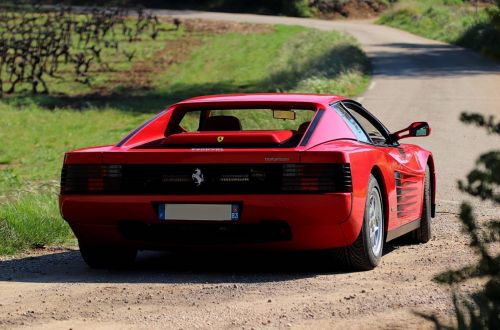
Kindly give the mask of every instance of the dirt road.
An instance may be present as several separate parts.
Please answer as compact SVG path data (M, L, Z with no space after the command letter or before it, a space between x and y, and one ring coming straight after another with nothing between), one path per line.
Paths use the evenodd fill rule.
M446 320L452 312L450 292L430 280L441 271L467 264L474 258L467 246L468 239L460 233L455 211L462 197L455 187L457 182L472 166L477 155L498 145L498 140L484 134L479 130L461 125L457 119L461 111L471 111L500 115L500 67L466 50L414 36L404 32L363 22L334 22L265 16L159 11L160 14L175 14L186 17L266 23L298 24L323 29L338 29L347 31L357 38L373 60L374 78L368 90L359 100L393 129L400 129L412 121L425 120L432 124L433 136L415 141L435 152L438 172L438 217L434 220L435 238L426 245L408 245L401 241L388 244L381 264L375 271L355 273L320 266L318 255L254 254L239 255L231 254L175 255L158 253L142 253L134 270L125 271L92 271L84 265L76 251L68 250L36 252L0 262L0 328L78 329L83 328L174 328L179 329L208 328L219 329L304 328L419 329L433 327L414 312L436 313ZM478 203L480 219L487 219L500 211ZM468 283L460 288L465 292L474 290L478 283Z

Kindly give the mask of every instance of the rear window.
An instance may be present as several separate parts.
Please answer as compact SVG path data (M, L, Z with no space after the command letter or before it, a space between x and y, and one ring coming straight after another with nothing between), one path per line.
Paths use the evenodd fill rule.
M292 109L288 108L262 109L247 108L243 109L190 109L185 111L179 110L174 112L167 126L164 138L149 142L136 148L253 148L287 148L296 147L303 137L316 113L314 109Z
M307 127L315 114L315 110L305 109L222 109L218 110L202 110L186 112L179 123L181 131L189 132L204 131L234 131L257 130L261 131L270 130L274 131L281 130L304 131Z

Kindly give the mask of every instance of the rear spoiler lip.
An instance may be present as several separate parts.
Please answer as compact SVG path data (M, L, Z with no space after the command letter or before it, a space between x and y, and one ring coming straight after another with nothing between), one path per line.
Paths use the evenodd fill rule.
M209 131L180 133L170 135L161 143L167 145L200 145L204 144L218 146L224 146L225 143L246 145L251 144L259 145L260 144L280 144L288 140L293 136L293 132L289 130L281 130L277 131Z

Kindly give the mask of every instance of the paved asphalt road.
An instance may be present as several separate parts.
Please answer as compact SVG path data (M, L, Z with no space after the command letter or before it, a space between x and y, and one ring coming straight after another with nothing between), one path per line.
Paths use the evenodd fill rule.
M434 127L432 136L414 141L434 151L438 172L438 217L433 221L434 238L426 244L415 245L394 241L385 246L382 262L375 270L368 272L353 272L331 269L327 259L318 260L309 255L259 253L252 255L226 252L213 255L200 253L184 255L141 253L135 268L125 271L92 270L84 265L77 250L72 249L32 251L26 255L0 259L0 328L49 329L153 329L261 329L265 328L322 329L431 329L432 324L423 320L416 312L435 313L443 320L449 320L453 312L450 290L431 281L437 273L469 264L475 258L468 245L468 237L461 233L455 209L461 199L455 183L474 165L474 159L483 151L499 147L500 140L458 122L458 116L463 110L500 115L500 70L498 65L460 48L428 40L390 28L372 25L368 22L337 22L280 17L188 12L158 11L158 14L176 15L183 18L199 18L260 23L298 24L327 30L336 29L347 31L357 38L373 61L374 77L369 89L360 99L364 105L378 116L393 130L402 128L413 121L426 120ZM500 213L498 208L478 204L478 216L482 222ZM476 291L481 282L473 281L460 285L460 292Z

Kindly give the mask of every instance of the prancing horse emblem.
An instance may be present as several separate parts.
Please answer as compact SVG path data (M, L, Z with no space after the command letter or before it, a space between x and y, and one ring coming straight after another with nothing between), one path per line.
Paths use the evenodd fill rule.
M220 143L224 140L224 136L218 136L217 138L217 142Z
M204 181L204 177L199 168L198 167L192 175L192 178L196 186L200 186Z

